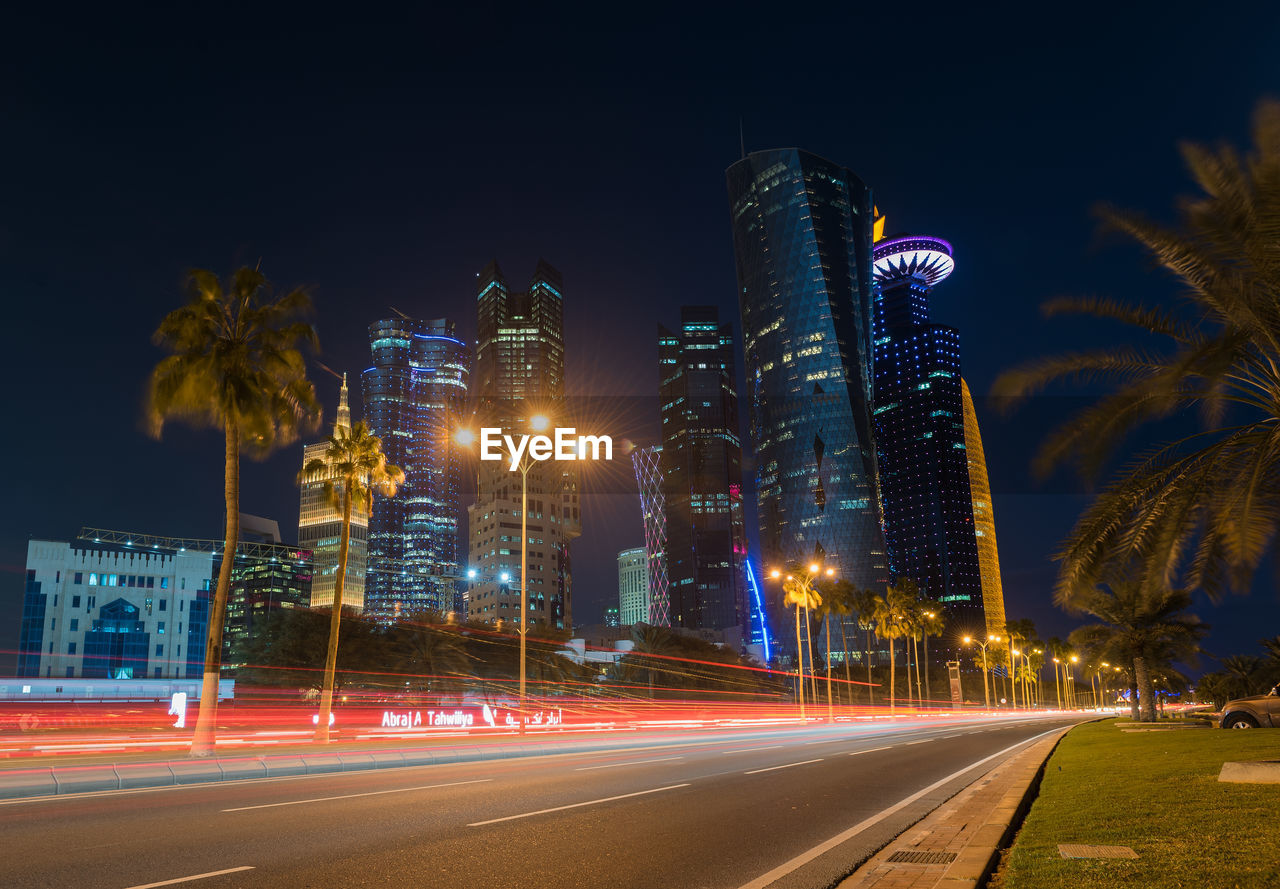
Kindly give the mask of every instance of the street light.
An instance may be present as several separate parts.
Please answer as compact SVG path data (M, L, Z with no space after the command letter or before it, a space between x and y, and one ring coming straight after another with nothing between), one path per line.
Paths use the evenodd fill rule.
M981 648L983 656L984 700L985 705L989 710L990 706L990 694L988 686L988 672L987 649L988 645L1001 641L1000 637L989 633L985 642L980 642L969 636L964 636L962 640L963 644L976 644Z
M813 588L812 583L824 573L821 565L814 562L807 565L807 573L786 574L783 585L786 596L784 603L789 604L794 602L796 610L795 614L797 647L797 676L799 692L800 715L802 722L806 717L804 696L803 653L800 629L800 613L802 605L807 616L811 605L821 605L821 597ZM833 705L830 692L830 663L828 655L827 679L828 691L828 720L834 722ZM782 570L775 568L770 571L771 578L776 579L783 577ZM811 632L808 645L811 674L813 667ZM835 577L835 568L828 568L824 571L827 577Z
M526 448L516 468L521 473L521 559L520 582L520 616L517 622L519 637L519 688L518 695L521 718L520 728L523 733L526 717L528 600L527 577L528 539L527 521L528 503L528 473L536 462ZM529 425L536 432L546 431L550 424L550 419L544 414L538 413L529 418ZM458 445L468 446L476 440L472 430L463 428L456 431L454 437ZM504 571L501 576L503 584L510 582L510 574Z

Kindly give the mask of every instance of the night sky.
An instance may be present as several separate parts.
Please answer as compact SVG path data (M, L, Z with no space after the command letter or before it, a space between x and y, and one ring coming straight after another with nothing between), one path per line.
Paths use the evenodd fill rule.
M1034 618L1043 635L1064 635L1076 622L1051 606L1052 552L1085 500L1071 476L1036 481L1028 465L1047 422L1081 402L1055 395L1005 418L981 398L1001 370L1044 352L1115 341L1120 332L1087 322L1042 321L1038 306L1052 295L1093 293L1167 302L1176 290L1134 247L1099 236L1094 207L1102 199L1166 218L1189 185L1175 147L1179 140L1247 142L1249 114L1260 97L1280 94L1280 14L1259 3L1256 16L1210 4L1051 13L918 4L858 14L785 4L718 15L599 5L568 13L488 9L472 18L347 6L339 18L209 6L207 16L179 6L130 20L117 9L57 7L56 18L9 17L0 58L4 189L0 201L0 286L7 317L0 329L12 423L4 445L12 475L0 524L0 650L16 648L27 538L71 539L82 525L214 538L221 532L221 436L173 425L159 443L142 431L144 382L161 353L148 340L162 315L182 302L185 270L259 263L276 284L311 288L325 365L354 375L369 364L367 324L396 308L414 317L452 317L474 339L474 275L494 257L520 290L542 256L564 273L568 389L577 396L637 396L613 434L634 435L656 425L656 324L676 324L681 304L714 304L739 329L724 169L740 156L740 121L747 151L797 145L849 167L871 185L890 229L942 236L955 245L956 273L935 292L933 319L961 329L964 372L980 404L1009 616ZM636 497L605 478L587 501L583 537L574 545L576 621L593 621L616 595L616 551L643 542ZM1215 654L1256 653L1258 638L1280 632L1280 603L1269 572L1248 596L1198 609L1214 629L1206 647ZM278 519L287 538L296 538L300 444L243 470L242 510ZM318 367L313 375L331 420L337 384Z

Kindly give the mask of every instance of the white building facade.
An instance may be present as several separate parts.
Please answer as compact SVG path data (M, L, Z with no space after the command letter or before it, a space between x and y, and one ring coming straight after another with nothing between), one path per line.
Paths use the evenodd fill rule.
M649 621L650 602L648 553L645 547L622 550L618 555L618 575L619 623L624 626Z
M18 667L18 676L55 678L163 679L196 677L202 672L213 560L209 553L183 552L174 553L73 547L69 542L30 540L28 548Z

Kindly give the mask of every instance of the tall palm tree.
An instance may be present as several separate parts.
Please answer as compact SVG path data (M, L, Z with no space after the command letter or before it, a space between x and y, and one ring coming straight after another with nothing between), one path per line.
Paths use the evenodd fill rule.
M910 614L916 600L914 583L908 579L902 579L897 585L888 587L884 596L878 597L875 610L876 630L878 636L886 640L889 644L891 674L889 687L890 699L890 712L894 711L896 704L896 685L895 640L907 636L910 631Z
M342 604L348 563L351 521L353 508L369 515L375 491L382 496L394 496L405 475L400 468L387 463L380 439L371 434L363 421L358 421L349 429L339 425L329 438L324 457L311 460L303 468L299 481L323 481L324 497L328 505L343 514L327 653L316 736L317 743L328 743Z
M926 698L932 699L929 670L928 639L932 636L940 636L945 630L946 625L943 615L943 607L941 602L922 600L920 613L921 631L924 642L925 679L925 692Z
M1264 662L1261 658L1250 655L1227 656L1221 660L1223 671L1227 679L1227 685L1235 697L1245 697L1262 693L1264 684L1263 673Z
M1078 609L1097 618L1098 622L1081 627L1071 633L1071 641L1096 659L1103 656L1131 665L1137 688L1142 720L1155 721L1153 667L1168 667L1175 661L1192 661L1199 649L1199 641L1208 630L1195 616L1184 613L1191 604L1190 594L1182 590L1154 590L1139 579L1119 578L1094 589L1090 595L1077 597Z
M1012 652L1016 649L1024 651L1029 642L1037 635L1033 620L1024 618L1005 622L1005 641L1009 657L1010 676L1013 683L1014 693L1014 706L1017 706L1016 698L1020 679L1025 679L1017 668L1016 657ZM1029 706L1027 699L1027 688L1023 682L1022 690L1024 707Z
M871 640L877 612L877 603L880 598L874 590L868 589L854 589L851 593L851 604L860 624L864 627L866 640L865 657L865 663L867 675L869 703L874 705L874 688L871 663L872 657L872 644Z
M842 658L849 701L852 705L852 684L850 666L849 649L846 632L846 618L855 613L854 595L858 589L849 581L842 578L823 584L823 608L829 614L835 614L841 631Z
M1123 323L1154 346L1108 348L1041 359L1001 376L993 393L1021 399L1056 381L1110 385L1107 395L1055 431L1037 459L1042 469L1071 459L1089 476L1096 475L1129 431L1143 424L1175 415L1200 418L1200 430L1142 453L1120 469L1077 522L1059 554L1062 569L1055 594L1059 602L1090 596L1113 560L1141 559L1144 579L1154 587L1202 588L1213 598L1228 589L1246 591L1261 559L1275 550L1280 525L1280 257L1280 102L1263 102L1254 114L1253 149L1243 157L1231 147L1182 146L1185 162L1201 193L1181 201L1179 224L1165 227L1134 213L1104 208L1103 219L1140 245L1176 281L1182 304L1171 309L1105 299L1060 300L1045 307L1052 314L1076 312Z
M803 567L797 565L792 567L784 582L784 605L795 607L798 660L800 668L798 678L801 688L800 704L803 712L803 654L800 650L801 643L800 632L801 613L803 609L808 634L807 645L811 675L814 669L812 649L812 626L809 622L809 614L822 606L822 596L813 586L814 577L806 574ZM816 705L816 692L813 696Z
M190 751L192 756L209 756L213 750L225 610L239 532L239 471L241 452L259 459L318 423L320 412L301 349L316 345L315 330L303 319L311 309L310 297L300 288L278 297L260 271L245 267L235 272L225 286L212 271L194 270L189 277L189 303L167 314L153 335L153 342L169 353L153 369L146 403L152 435L159 437L166 422L178 419L194 426L218 428L224 435L224 477L225 539L219 574L208 616L201 699Z

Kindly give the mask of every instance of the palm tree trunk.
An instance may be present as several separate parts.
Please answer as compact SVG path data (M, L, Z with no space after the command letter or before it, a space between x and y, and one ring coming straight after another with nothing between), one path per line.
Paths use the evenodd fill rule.
M327 744L330 739L329 725L334 688L342 603L349 552L351 514L352 510L350 484L343 484L343 520L337 572L335 583L328 644L318 720L315 737L316 743Z
M805 719L803 664L803 651L800 628L800 606L797 601L795 617L797 648L797 693L801 719Z
M849 704L852 705L852 692L851 675L849 661L849 651L847 642L845 621L842 614L839 621L842 637L842 645L844 668L846 679L846 691L848 692ZM847 696L842 695L842 699Z
M812 647L812 625L809 608L806 604L804 611L805 629L807 654L810 667L810 699L817 705L817 698L815 664Z
M923 637L924 651L924 665L925 693L926 699L932 703L932 698L930 678L930 664L928 656L928 633L926 632Z
M1156 714L1154 702L1154 688L1152 678L1144 657L1134 657L1134 663L1139 699L1139 705L1142 721L1156 722Z
M916 683L916 695L918 703L923 701L923 694L920 670L920 650L918 641L915 636L912 636L912 650L915 663Z
M831 666L831 653L830 612L828 611L824 616L825 647L826 685L826 690L828 710L828 717L829 721L833 721L833 708Z
M239 430L234 422L228 421L225 427L224 503L226 514L224 549L214 596L209 608L201 699L190 751L192 757L204 757L213 754L216 725L224 620L239 531Z
M888 638L890 658L891 674L889 690L890 700L890 709L891 715L894 711L896 702L896 671L894 638Z
M872 633L870 622L866 628L866 638L867 642L866 653L866 664L868 688L868 701L869 705L874 705L874 687L871 662L872 645L871 641Z

